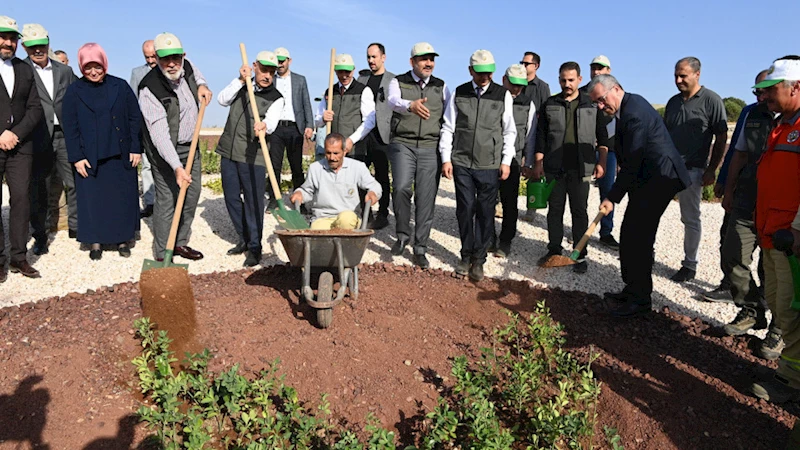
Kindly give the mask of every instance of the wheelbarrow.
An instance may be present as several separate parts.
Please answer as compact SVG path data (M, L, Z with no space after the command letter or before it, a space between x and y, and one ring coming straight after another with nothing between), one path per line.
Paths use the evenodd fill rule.
M358 266L374 231L366 228L371 202L366 202L360 229L354 230L279 230L275 231L283 245L292 266L302 268L302 295L308 305L316 310L317 324L322 328L328 328L333 321L333 308L341 303L349 289L351 299L358 300ZM311 287L311 276L312 268L322 269L318 282L318 287L316 295ZM337 271L340 281L340 286L335 293L333 271ZM295 210L299 210L298 203Z

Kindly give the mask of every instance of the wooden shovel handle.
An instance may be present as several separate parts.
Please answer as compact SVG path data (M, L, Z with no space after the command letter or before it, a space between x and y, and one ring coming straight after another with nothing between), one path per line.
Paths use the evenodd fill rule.
M330 64L329 81L327 94L327 98L325 99L328 111L332 111L332 99L333 95L332 93L334 82L334 72L335 60L336 52L334 47L331 50ZM331 122L326 122L326 130L327 134L331 134Z
M165 249L170 251L174 250L176 239L186 195L189 185L186 184L180 188L178 199L176 203L169 235ZM186 173L191 177L193 162L198 144L206 104L201 101L197 119L190 147L190 149L185 169ZM201 183L200 179L191 181L195 183Z
M281 195L279 185L272 166L267 143L264 134L259 134L259 142L261 147L275 199L280 199ZM260 121L260 117L258 112L258 108L255 100L254 89L251 78L249 77L245 77L245 81L247 88L250 106L251 106L254 122ZM240 43L240 49L243 65L247 66L249 64L244 43Z
M591 236L599 223L608 213L604 208L596 216L581 239L578 243L578 245L574 248L573 253L577 252L578 253L582 252Z

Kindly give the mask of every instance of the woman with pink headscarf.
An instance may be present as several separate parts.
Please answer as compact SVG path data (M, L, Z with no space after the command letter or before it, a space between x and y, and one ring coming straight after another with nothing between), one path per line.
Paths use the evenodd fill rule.
M133 240L139 228L138 186L137 167L141 157L139 134L142 119L136 97L126 81L107 74L108 66L107 56L99 44L89 43L82 46L78 53L79 67L83 77L69 86L63 100L63 117L62 126L66 142L68 157L75 169L78 217L77 241L91 245L90 258L96 260L102 258L102 245L115 245L120 255L124 257L131 256L128 242Z

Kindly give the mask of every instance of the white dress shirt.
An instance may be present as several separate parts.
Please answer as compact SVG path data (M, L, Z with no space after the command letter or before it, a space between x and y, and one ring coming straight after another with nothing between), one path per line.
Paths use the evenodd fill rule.
M281 117L281 112L283 111L285 103L283 98L280 98L271 104L262 120L266 125L266 135L272 134L275 130ZM225 108L231 105L244 84L239 78L235 78L229 85L219 92L217 99L219 104ZM254 91L258 92L262 90L253 80ZM253 107L248 105L249 109Z
M275 87L281 94L284 100L284 105L279 120L283 120L295 122L295 115L293 107L292 89L291 78L291 73L287 73L285 77L278 76L276 72L275 79Z
M388 102L391 109L395 112L402 114L411 114L408 109L413 100L407 99L403 99L399 85L399 83L395 77L390 82L388 93ZM450 92L445 82L443 89L444 98L443 100L445 107L448 103L450 98ZM412 79L418 84L421 79L411 70ZM423 80L423 88L428 84L430 77Z
M348 138L355 144L368 135L375 126L376 122L375 113L375 102L372 90L368 87L365 87L361 94L360 109L362 120L361 124ZM315 124L317 128L324 126L323 115L327 107L327 98L324 98L320 101L317 113L315 116ZM352 82L345 87L345 93L353 83ZM334 85L334 89L339 89L339 83Z
M35 63L32 64L38 75L45 87L51 100L55 99L54 98L54 81L53 68L51 63L48 58L47 65L43 68ZM58 117L54 114L54 125L59 125Z
M506 89L504 100L504 111L502 117L502 129L503 143L501 165L510 165L515 155L516 128L513 116L513 98L510 93ZM442 163L446 163L451 161L453 138L455 131L457 112L454 102L454 96L451 96L445 107L444 116L444 122L442 127L440 136L439 149L442 159ZM489 85L480 88L482 96L485 93ZM478 86L473 82L471 83L474 91L478 91Z
M6 89L8 93L9 97L13 97L13 93L15 80L15 75L13 66L12 62L13 58L3 61L0 65L0 77L1 75Z

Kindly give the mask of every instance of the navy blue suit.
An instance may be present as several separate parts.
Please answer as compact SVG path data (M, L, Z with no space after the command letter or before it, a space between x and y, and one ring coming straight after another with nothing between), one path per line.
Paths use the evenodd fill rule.
M139 226L138 187L137 169L130 164L130 154L141 154L139 132L142 120L137 99L127 82L119 78L108 75L99 85L82 78L69 86L63 100L63 129L70 164L86 159L91 166L85 179L75 172L78 209L78 241L85 243L117 244L131 240Z
M621 230L620 241L620 255L622 278L626 285L624 291L638 303L647 304L651 302L652 284L653 248L660 219L670 202L676 194L690 184L689 175L684 162L674 145L661 117L648 101L639 95L625 93L621 103L616 128L615 149L620 170L607 198L618 204L627 193L629 200Z

